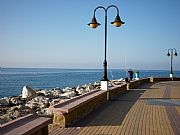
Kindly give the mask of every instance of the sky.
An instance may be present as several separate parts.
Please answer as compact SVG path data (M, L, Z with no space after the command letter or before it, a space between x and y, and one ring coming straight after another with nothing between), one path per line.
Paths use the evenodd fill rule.
M120 27L115 27L111 25L117 13L115 8L108 8L108 33L107 56L108 68L125 69L123 68L142 69L169 70L170 66L170 57L166 56L168 48L176 48L178 55L180 52L180 0L0 0L0 67L18 67L51 68L88 68L99 69L103 68L104 52L104 12L101 8L96 11L96 18L101 25L95 29L90 28L87 24L90 23L95 8L99 6L107 7L110 5L116 5L120 12L121 20L126 23ZM176 70L180 70L180 54L176 57L173 57L173 68Z

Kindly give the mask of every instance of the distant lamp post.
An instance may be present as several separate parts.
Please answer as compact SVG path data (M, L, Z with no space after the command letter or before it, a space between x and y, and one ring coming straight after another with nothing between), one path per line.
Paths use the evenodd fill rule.
M175 48L170 49L172 48L168 49L168 51L167 56L171 56L171 57L170 61L171 59L170 64L171 64L170 67L171 65L170 70L170 78L173 78L173 69L172 65L173 61L173 56L177 56L177 52Z
M96 17L95 18L95 14L98 8L99 9L104 9L105 13L105 56L103 64L104 70L103 79L102 77L101 84L101 89L104 90L108 90L108 81L109 81L107 77L107 62L106 55L107 39L107 13L108 9L112 7L116 8L117 12L117 14L115 20L112 22L110 23L116 27L120 27L123 23L124 24L123 20L122 22L119 15L119 10L115 5L111 5L109 6L106 8L105 8L101 6L97 7L94 11L94 15L92 19L91 23L87 24L92 28L97 28L100 24L99 22L98 24Z

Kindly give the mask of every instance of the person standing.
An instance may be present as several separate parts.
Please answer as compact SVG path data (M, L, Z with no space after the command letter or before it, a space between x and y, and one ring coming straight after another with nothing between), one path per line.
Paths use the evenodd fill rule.
M132 81L134 72L130 69L129 72L128 70L130 80Z
M139 71L136 71L135 74L135 80L139 80Z

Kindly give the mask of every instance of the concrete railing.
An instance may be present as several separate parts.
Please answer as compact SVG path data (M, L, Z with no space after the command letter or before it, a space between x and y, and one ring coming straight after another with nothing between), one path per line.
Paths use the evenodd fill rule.
M52 119L50 118L44 117L40 117L34 114L30 114L25 116L24 116L1 125L0 128L0 135L48 135L48 124L52 123Z

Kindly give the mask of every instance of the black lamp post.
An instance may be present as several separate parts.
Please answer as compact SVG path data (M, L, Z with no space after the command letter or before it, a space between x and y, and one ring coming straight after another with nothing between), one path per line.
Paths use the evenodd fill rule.
M99 26L100 25L97 21L96 17L95 16L96 10L102 8L100 9L104 9L105 13L105 56L103 64L104 69L104 73L103 76L102 81L108 81L107 74L107 62L106 55L107 39L107 13L108 9L112 7L116 8L117 12L117 15L114 22L111 22L111 25L112 23L115 27L119 27L123 24L124 24L123 20L122 22L119 15L119 11L117 7L115 5L111 5L109 6L106 8L105 8L101 6L97 7L94 11L94 15L92 19L91 23L87 24L92 28L95 28Z
M173 61L173 55L176 56L177 56L177 52L175 48L170 49L172 48L168 49L168 51L167 56L171 56L171 62L170 60L171 65L170 70L170 78L174 77L173 76L173 69L172 65Z

